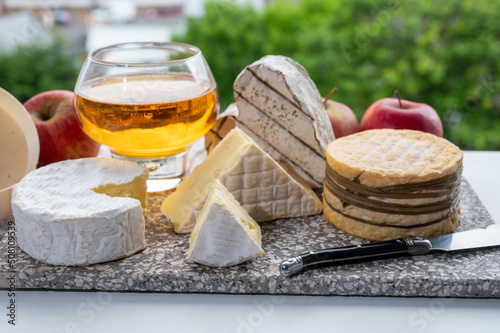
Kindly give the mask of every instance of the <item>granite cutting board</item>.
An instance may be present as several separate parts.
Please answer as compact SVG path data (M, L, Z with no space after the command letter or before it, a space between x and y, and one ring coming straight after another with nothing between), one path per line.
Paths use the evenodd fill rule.
M264 255L253 261L233 267L216 269L186 262L189 235L177 235L158 209L165 195L149 195L146 213L148 246L145 250L126 259L84 267L67 267L46 265L33 259L18 248L15 257L18 261L10 268L7 262L8 243L6 235L0 238L0 288L7 289L9 274L16 274L17 289L55 290L188 293L262 294L429 297L500 298L500 248L450 254L436 254L423 256L405 257L329 267L307 271L290 278L284 278L279 273L279 265L284 259L310 250L359 244L367 242L338 230L325 219L322 214L304 218L283 219L261 224ZM467 181L463 179L461 197L462 222L459 230L483 228L494 222ZM0 221L0 235L4 234L8 223L13 218Z

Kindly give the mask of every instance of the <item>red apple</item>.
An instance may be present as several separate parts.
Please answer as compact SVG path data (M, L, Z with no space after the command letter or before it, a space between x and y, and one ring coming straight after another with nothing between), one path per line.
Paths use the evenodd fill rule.
M30 114L33 120L38 133L40 144L40 155L37 167L64 160L85 157L96 157L99 151L100 145L88 137L79 126L73 100L75 94L71 91L59 90L53 90L38 94L28 100L24 105L27 110Z
M443 137L443 126L438 114L432 107L426 104L413 102L397 98L383 98L370 105L363 116L361 122L361 130L389 128L394 129L408 129L417 130L434 134L439 137Z
M344 104L334 101L330 100L326 100L325 105L326 111L330 121L335 135L335 138L339 138L345 136L355 133L359 131L359 124L357 119L353 111L349 107Z

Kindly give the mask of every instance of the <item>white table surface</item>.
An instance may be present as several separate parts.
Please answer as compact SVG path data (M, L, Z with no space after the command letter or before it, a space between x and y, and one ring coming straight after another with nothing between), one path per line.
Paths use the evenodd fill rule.
M217 295L122 293L17 291L16 296L16 326L8 324L7 309L9 298L6 291L0 291L0 332L27 332L31 333L50 332L121 332L236 332L240 333L261 332L393 332L401 333L443 332L500 332L500 300L482 299L396 298L340 297ZM500 152L465 152L464 174L496 222L500 223L500 195L497 191L500 187L500 178L497 172L500 167Z

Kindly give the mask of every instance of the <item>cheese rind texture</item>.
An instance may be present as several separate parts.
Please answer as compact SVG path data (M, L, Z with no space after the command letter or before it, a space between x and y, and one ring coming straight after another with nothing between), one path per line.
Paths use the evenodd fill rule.
M324 217L340 230L355 236L376 241L381 241L390 240L412 236L431 237L451 233L459 226L461 219L459 209L450 216L444 218L438 222L432 225L420 226L418 222L422 223L430 219L434 219L439 214L432 214L435 216L423 215L414 219L412 223L408 223L408 216L394 215L388 216L394 220L399 219L404 222L398 225L390 226L380 226L364 223L344 216L332 210L330 206L326 200L338 201L338 199L327 199L325 195L324 204ZM373 218L372 212L363 212L363 210L353 208L347 213L357 216L367 217L371 219ZM382 222L387 221L388 214L384 214L387 215L382 218ZM327 192L326 195L331 196Z
M361 132L335 140L327 148L328 167L323 196L324 206L323 212L327 220L341 230L359 237L379 241L414 236L430 237L453 232L460 223L460 188L463 154L459 148L448 141L431 134L412 130L379 129Z
M463 153L459 148L447 140L428 133L412 130L375 129L373 130L359 132L336 140L329 145L326 153L328 165L345 177L350 178L359 176L360 183L369 186L381 186L419 182L435 179L453 173L462 165Z
M213 267L226 267L236 265L255 258L263 254L264 252L261 247L261 233L259 225L254 221L220 182L216 181L204 206L198 218L195 226L190 236L190 245L187 257L189 261Z
M302 179L312 187L317 188L321 187L320 178L324 177L325 167L325 158L307 148L296 138L290 135L282 128L272 125L258 136L251 128L255 123L259 123L263 124L270 121L268 119L259 117L258 112L255 121L251 121L249 126L242 122L244 120L238 117L239 112L235 103L232 103L224 112L218 115L218 119L215 124L205 137L205 148L210 152L233 128L238 128L253 139L259 146L289 172L291 172ZM322 175L324 176L316 177L314 175Z
M34 258L48 264L72 266L93 264L117 259L129 256L145 248L145 223L141 204L145 206L147 170L133 162L104 158L83 158L50 164L32 172L25 177L15 186L12 196L12 207L17 230L18 243L21 249Z
M279 153L280 157L273 155L278 162L285 164L314 188L320 188L324 180L325 170L325 151L328 144L335 139L332 127L327 115L320 95L315 85L304 68L290 58L280 56L268 55L248 66L239 74L234 83L234 94L238 113L235 117L240 124L247 128L246 132L256 141L260 140L268 143L261 148L271 154ZM268 146L272 147L273 152L267 150Z
M312 215L322 213L322 203L310 187L299 179L295 179L265 152L249 137L237 127L229 133L209 154L206 160L195 169L191 175L184 179L174 193L165 199L160 210L174 225L174 230L179 233L191 232L199 214L215 181L219 180L236 199L255 221L260 222L284 218Z

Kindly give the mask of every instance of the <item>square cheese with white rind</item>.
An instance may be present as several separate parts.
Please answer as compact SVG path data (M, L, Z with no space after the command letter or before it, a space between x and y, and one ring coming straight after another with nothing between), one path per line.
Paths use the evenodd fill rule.
M311 174L319 174L324 173L324 165L326 162L322 160L314 161L317 163L311 163L311 157L303 153L303 150L295 149L292 142L284 140L288 145L288 155L283 152L284 147L280 145L281 140L271 141L267 141L255 133L238 119L239 110L234 102L223 112L219 114L216 122L209 132L205 135L205 148L209 153L233 128L238 128L250 137L267 153L284 168L289 172L302 179L313 188L317 188L323 185L315 181ZM309 171L305 171L296 163L303 163L303 166L309 165ZM278 148L283 150L279 152Z
M325 151L328 144L335 139L334 133L323 104L322 99L315 85L304 68L292 59L282 56L268 55L246 67L238 76L234 83L234 95L238 111L236 115L229 115L236 120L234 126L239 127L261 145L263 149L284 165L306 181L314 188L321 188L325 173Z
M259 225L254 221L220 182L216 181L191 233L190 238L190 245L187 257L189 261L209 266L218 267L226 267L240 264L246 261L254 259L264 253L261 247L261 233Z
M265 152L249 137L243 132L236 128L229 133L209 154L206 160L201 164L187 177L180 184L173 194L166 198L161 207L161 211L174 225L174 232L183 233L191 232L196 222L197 217L203 207L211 188L217 179L221 182L255 221L259 222L275 220L281 218L295 217L319 214L322 210L321 202L312 189L305 183L299 179L294 178Z
M109 261L129 256L145 248L145 222L143 212L146 202L146 181L148 177L147 169L135 163L111 158L83 158L53 163L33 171L23 178L14 188L12 196L12 209L16 225L18 242L21 249L32 257L45 263L56 265L76 266L87 265Z

